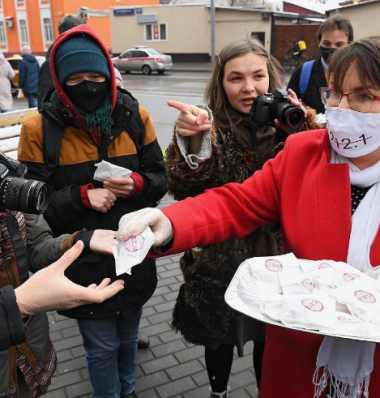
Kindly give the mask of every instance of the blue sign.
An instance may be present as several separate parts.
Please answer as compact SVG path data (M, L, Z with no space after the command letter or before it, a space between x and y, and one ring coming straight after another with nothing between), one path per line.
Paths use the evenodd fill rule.
M136 8L136 14L142 14L143 13L143 9L141 8Z
M119 16L134 15L135 13L135 9L133 8L127 8L123 9L114 9L114 16Z

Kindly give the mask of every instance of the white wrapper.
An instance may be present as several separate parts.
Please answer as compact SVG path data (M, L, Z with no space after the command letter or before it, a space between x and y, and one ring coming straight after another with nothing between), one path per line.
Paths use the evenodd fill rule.
M118 245L113 247L113 253L115 258L116 272L118 276L125 273L131 274L131 268L136 265L141 263L145 258L149 250L153 244L155 239L153 233L148 226L141 234L133 238L131 238L125 241L121 241Z
M280 273L279 278L282 289L284 295L297 294L311 294L314 289L319 287L318 283L314 277L312 273L295 273L297 274Z
M369 339L378 339L380 335L380 329L372 323L368 323L358 318L346 313L336 311L336 320L335 327L336 325L335 334L342 336L352 336L350 337L360 336Z
M370 322L377 314L379 309L380 296L375 287L375 280L365 276L355 279L348 283L342 285L330 293L339 302L346 305L352 314L366 322Z
M336 304L334 299L328 296L328 294L315 288L311 295L292 295L284 296L282 307L279 316L280 320L285 326L294 327L298 327L315 330L328 329L334 329L335 325L335 308Z
M301 271L298 264L298 260L293 253L290 253L285 255L266 257L255 257L247 260L253 278L256 282L260 290L267 291L273 293L282 293L282 290L279 279L279 273L287 272L288 273L300 273Z
M97 167L97 168L94 175L94 180L101 181L101 182L109 180L111 178L129 178L132 173L132 171L128 169L115 165L112 164L103 160L99 163L94 165Z

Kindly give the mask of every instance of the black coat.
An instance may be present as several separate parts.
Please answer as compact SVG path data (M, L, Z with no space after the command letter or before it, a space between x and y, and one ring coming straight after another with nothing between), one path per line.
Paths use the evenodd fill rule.
M42 64L39 72L38 85L38 94L37 98L38 104L38 109L41 110L42 102L45 96L48 91L54 88L54 85L50 69L50 53L53 45L51 45L48 50L46 54L46 61Z
M309 82L305 94L301 96L300 93L299 83L302 67L303 66L298 67L293 73L288 84L287 88L292 89L303 102L308 106L316 110L316 113L325 113L325 107L322 102L321 97L319 90L322 87L327 87L327 83L322 62L320 57L314 63L312 69Z
M166 173L162 153L157 141L151 120L148 114L129 93L124 90L117 93L117 99L112 115L114 120L111 136L104 139L100 149L96 146L86 132L76 127L74 117L59 100L55 91L47 95L42 105L41 114L31 118L23 125L20 138L19 159L28 166L27 178L47 182L50 192L49 205L44 215L55 236L65 233L72 233L83 228L90 230L99 228L117 230L119 220L124 214L150 206L155 206L166 192ZM132 275L121 275L125 282L125 289L114 297L101 304L85 305L65 312L65 315L77 318L108 318L117 316L120 312L127 313L141 307L153 294L157 281L155 263L154 259L145 259L142 263L132 269ZM103 184L93 179L96 166L102 159L138 173L144 179L144 189L137 196L125 199L119 197L113 207L105 214L86 207L81 196L81 187L91 183L97 188L102 188ZM99 284L105 277L116 279L114 257L94 253L72 265L66 273L69 278L80 285L87 286L92 283ZM42 147L42 133L41 116L55 121L64 128L59 164L54 173L50 174L43 160ZM140 132L143 136L141 147L137 148L133 137L136 124L141 127ZM48 134L54 133L49 130Z
M0 289L0 351L7 349L14 345L22 343L26 339L25 328L18 309L15 294L12 286L8 285Z
M40 68L37 60L35 56L31 54L26 54L23 58L20 65L19 78L19 87L22 88L24 94L37 94L38 90L38 77Z

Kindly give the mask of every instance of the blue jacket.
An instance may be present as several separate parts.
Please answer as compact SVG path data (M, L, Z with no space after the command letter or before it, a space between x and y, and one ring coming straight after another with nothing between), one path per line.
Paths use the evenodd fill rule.
M19 78L19 87L22 88L24 94L38 94L38 79L39 71L40 67L37 60L35 56L31 54L26 54L28 55L24 55L20 65Z

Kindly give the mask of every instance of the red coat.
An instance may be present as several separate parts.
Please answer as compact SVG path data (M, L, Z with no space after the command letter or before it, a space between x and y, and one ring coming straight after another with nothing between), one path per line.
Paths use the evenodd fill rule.
M282 227L285 252L293 252L299 258L305 258L313 260L330 259L346 262L351 225L351 193L348 166L344 164L330 164L330 148L327 130L316 130L289 136L284 149L276 158L267 162L263 169L241 184L228 184L223 187L207 191L202 195L179 202L162 210L171 220L174 227L174 244L167 254L180 252L195 246L203 246L236 237L242 237L258 227L276 220L280 220ZM322 337L268 325L266 329L266 346L264 354L262 383L260 390L260 398L313 398L314 388L312 378L316 363L316 358ZM375 354L375 367L371 376L370 397L380 397L380 351L377 347ZM372 266L380 265L380 233L372 245L370 257Z

